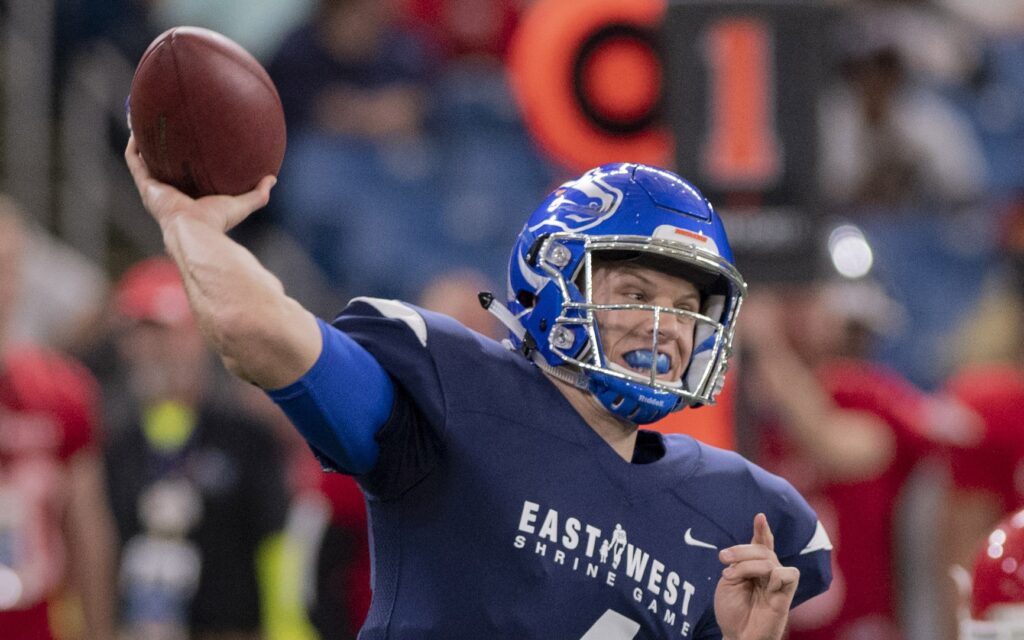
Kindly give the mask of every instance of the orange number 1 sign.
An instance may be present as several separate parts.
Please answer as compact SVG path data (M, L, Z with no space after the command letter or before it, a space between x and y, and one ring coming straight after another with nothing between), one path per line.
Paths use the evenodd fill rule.
M775 127L775 80L772 32L764 21L754 18L734 17L709 24L704 43L709 75L709 134L703 146L701 158L703 173L719 187L749 190L762 190L773 186L781 176L783 152Z

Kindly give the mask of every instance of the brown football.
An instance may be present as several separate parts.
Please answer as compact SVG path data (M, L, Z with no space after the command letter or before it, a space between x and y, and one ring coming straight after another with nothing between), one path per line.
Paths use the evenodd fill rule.
M129 122L141 154L154 178L178 188L192 197L214 194L238 195L253 189L263 176L278 173L285 153L286 135L283 111L279 96L269 76L256 59L235 42L214 31L195 27L175 27L163 33L145 51L135 71L129 98Z

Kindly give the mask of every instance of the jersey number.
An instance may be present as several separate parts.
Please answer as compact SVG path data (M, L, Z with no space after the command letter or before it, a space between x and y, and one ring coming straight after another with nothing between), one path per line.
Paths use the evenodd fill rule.
M640 624L610 609L605 612L579 640L633 640L640 628Z

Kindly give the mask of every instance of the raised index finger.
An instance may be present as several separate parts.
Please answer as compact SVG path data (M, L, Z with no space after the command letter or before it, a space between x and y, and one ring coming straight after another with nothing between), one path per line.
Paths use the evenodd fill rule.
M760 544L774 551L774 537L769 526L766 516L762 513L758 513L755 517L753 531L752 544Z

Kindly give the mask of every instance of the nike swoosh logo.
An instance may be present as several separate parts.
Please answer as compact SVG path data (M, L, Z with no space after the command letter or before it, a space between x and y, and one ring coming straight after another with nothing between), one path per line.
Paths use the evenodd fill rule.
M698 540L692 536L692 529L688 528L684 535L684 541L687 545L697 547L711 549L717 549L717 547L709 543Z

